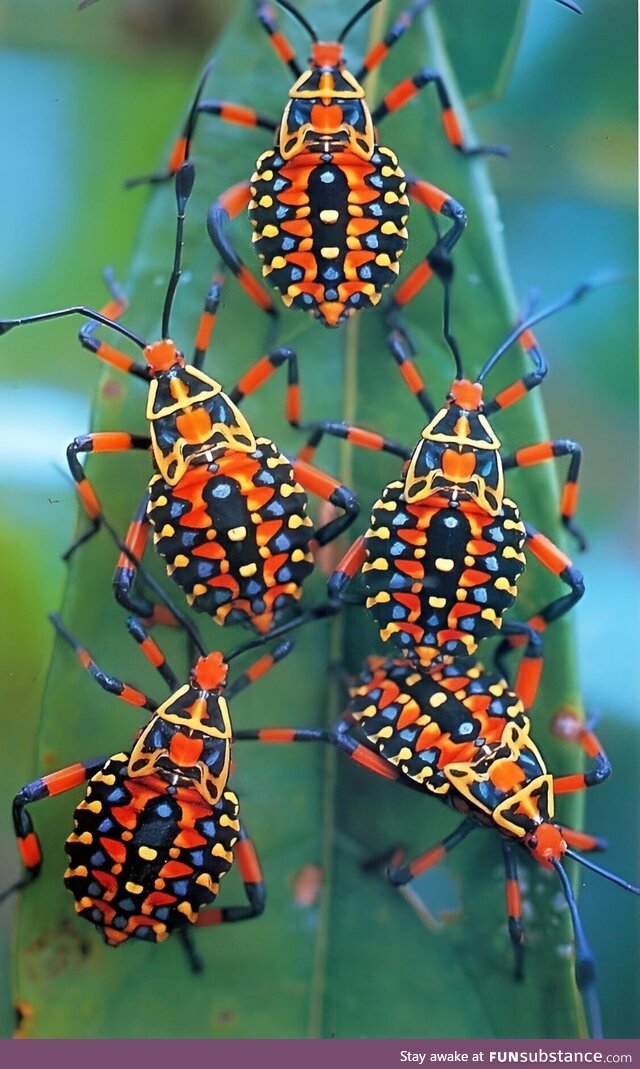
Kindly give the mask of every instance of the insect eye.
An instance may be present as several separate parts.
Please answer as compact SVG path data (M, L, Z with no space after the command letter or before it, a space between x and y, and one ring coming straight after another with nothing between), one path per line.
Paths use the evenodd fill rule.
M343 122L348 125L360 130L364 129L363 122L363 118L362 109L359 102L350 100L338 100L337 102L341 107L343 114Z
M290 129L295 130L309 121L309 108L305 103L299 102L294 102L289 110L288 123Z

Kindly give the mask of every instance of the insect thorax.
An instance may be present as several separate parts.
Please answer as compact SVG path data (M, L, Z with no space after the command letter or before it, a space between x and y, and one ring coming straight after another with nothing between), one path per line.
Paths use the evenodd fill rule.
M254 230L253 240L263 265L263 274L280 293L286 305L308 311L331 327L339 324L359 309L378 304L383 289L395 281L399 268L398 262L407 244L406 224L409 211L405 177L393 152L377 145L369 161L342 147L325 151L321 143L314 152L308 148L286 162L276 148L265 153L259 159L252 180L252 199L248 210Z

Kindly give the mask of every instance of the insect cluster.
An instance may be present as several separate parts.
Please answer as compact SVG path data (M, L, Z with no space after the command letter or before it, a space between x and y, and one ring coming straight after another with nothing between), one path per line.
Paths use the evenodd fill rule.
M129 183L171 184L175 191L174 254L155 266L165 280L153 335L127 326L127 298L111 273L105 274L111 296L100 310L81 304L0 321L0 335L50 319L80 320L79 345L119 374L141 379L139 429L108 428L80 434L67 447L68 467L82 507L82 531L64 555L76 562L96 534L115 544L112 585L127 630L171 692L163 702L121 678L106 641L97 661L59 615L51 616L56 633L102 690L147 713L117 754L92 756L89 727L77 762L28 782L14 797L13 818L24 874L1 897L28 887L40 872L44 856L31 811L33 803L82 786L65 849L69 862L64 878L78 915L96 927L108 945L163 942L176 932L193 972L203 971L197 928L258 918L267 903L262 869L244 821L245 802L233 784L232 745L258 740L265 765L271 744L326 743L388 785L389 809L401 786L443 802L460 820L453 830L408 861L394 842L367 863L372 883L385 873L393 886L404 889L476 831L489 831L504 868L507 933L513 947L515 981L526 983L526 934L519 862L551 874L572 918L576 978L592 1037L602 1034L594 965L565 862L568 858L636 895L640 889L589 860L603 840L560 823L557 800L601 784L612 771L602 745L576 708L557 709L546 729L576 749L575 771L557 773L545 762L536 700L555 626L584 595L584 582L574 562L510 497L510 472L556 463L563 479L557 514L574 550L587 544L575 519L582 449L565 436L502 447L499 417L542 386L549 366L532 328L598 289L600 280L582 282L551 306L527 308L491 350L464 357L456 339L456 256L466 239L467 209L452 193L403 170L403 144L386 145L387 119L425 91L438 101L442 128L424 132L425 142L441 136L460 157L506 154L501 147L470 144L442 72L425 66L397 82L376 103L370 97L371 76L429 10L431 0L413 0L351 70L344 43L380 0L354 5L335 40L324 41L294 0L248 0L292 82L280 115L264 115L251 105L206 96L216 70L207 66L166 169ZM338 626L347 615L350 627L378 634L366 662L353 671L340 719L329 725L247 725L231 714L233 699L287 657L295 664L297 641ZM206 225L210 271L190 355L172 337L172 319L192 238L184 229L206 139L206 118L266 132L253 172L227 190L213 190ZM302 390L314 340L324 328L337 343L361 316L377 320L378 350L361 359L404 413L408 442L390 437L382 409L374 429L349 421L337 387L334 408L319 414ZM298 347L266 345L243 332L248 361L224 382L214 329L228 288L237 284L264 315L269 335L304 311L315 322ZM143 480L131 479L139 503L126 530L115 525L81 459L91 454L135 452L148 458ZM398 467L391 482L379 477L375 497L319 457L332 438L349 453L388 453ZM405 310L415 300L441 307L442 337L435 353L420 351L406 323ZM243 403L270 381L283 395L286 447L271 438L276 421L248 418ZM162 651L161 627L186 637L191 668L175 672ZM423 213L434 235L414 266L404 271L405 252L417 214ZM238 250L233 220L246 212L261 277ZM222 879L236 865L246 901L217 902ZM549 576L524 599L518 587L533 557ZM445 364L454 372L441 408L432 397L431 379ZM310 59L303 63L286 33L285 18L309 41ZM274 717L294 720L300 709L292 686L290 707ZM509 370L514 345L520 347L523 372ZM228 668L238 656L247 662L229 684ZM154 578L153 550L170 583ZM241 776L244 745L233 756Z

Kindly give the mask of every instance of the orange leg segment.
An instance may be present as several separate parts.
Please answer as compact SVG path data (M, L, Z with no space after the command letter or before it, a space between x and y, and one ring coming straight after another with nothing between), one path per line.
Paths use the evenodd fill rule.
M13 820L19 853L26 871L22 877L0 894L0 902L35 879L40 871L43 858L40 841L27 808L32 803L66 792L86 782L104 765L105 757L88 762L79 762L42 777L24 786L13 799Z
M402 81L392 88L372 112L373 123L376 127L386 116L399 110L412 100L426 86L433 84L437 91L445 134L452 147L464 155L469 156L488 154L505 156L507 152L503 146L480 145L472 147L466 144L461 126L442 76L436 71L424 67L413 76Z
M238 256L228 233L228 223L247 207L251 198L250 182L243 181L225 191L211 207L207 219L207 227L211 240L226 264L253 302L269 315L277 316L278 312L267 292Z

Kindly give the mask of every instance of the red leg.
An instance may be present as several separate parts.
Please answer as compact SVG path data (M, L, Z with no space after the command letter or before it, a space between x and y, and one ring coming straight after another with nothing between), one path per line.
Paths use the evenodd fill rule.
M444 130L446 136L452 146L463 155L472 156L482 154L507 155L506 149L501 146L490 146L480 145L471 147L466 144L460 122L454 108L442 76L436 71L424 67L413 76L402 81L391 89L372 113L372 120L376 126L388 115L400 110L424 88L432 84L436 87L441 111Z
M199 82L188 114L179 136L173 146L165 171L134 177L125 183L126 189L145 184L158 184L169 180L190 157L191 145L200 115L205 114L215 115L224 122L242 126L262 128L274 133L278 125L277 121L261 114L251 107L217 99L201 100L204 89L214 63L210 62L205 68Z
M431 0L414 0L395 20L383 39L372 47L364 58L361 68L356 75L356 79L362 83L370 73L380 65L387 56L392 47L399 41L412 24L416 16L431 4Z
M154 605L146 599L142 599L133 593L133 588L148 541L149 531L149 524L146 517L148 500L148 495L146 491L138 506L126 533L116 565L112 582L115 598L123 607L150 622L164 624L168 626L176 626L176 617L163 605Z
M466 818L453 832L436 845L406 864L389 866L388 875L391 882L396 886L404 885L423 872L439 863L445 855L458 845L469 833L479 827L478 823L472 818Z
M127 630L138 644L149 663L156 669L172 692L179 688L179 680L169 665L163 652L155 641L149 634L139 617L131 616L126 621Z
M525 522L526 540L527 546L540 563L569 587L569 592L553 600L529 618L526 622L527 627L532 628L541 634L545 631L549 624L558 619L570 610L580 599L584 592L584 583L582 575L578 569L574 567L571 561L557 546L529 524ZM500 644L496 653L496 659L498 664L508 648L522 645L526 641L524 637L518 636L506 639Z
M113 676L109 675L100 669L87 650L66 628L59 616L52 614L50 619L59 635L71 646L83 668L90 673L95 682L104 690L115 695L124 702L138 708L143 708L153 713L158 709L158 703L136 688Z
M340 729L340 723L333 728L323 729L284 727L276 727L260 729L239 729L234 732L235 741L256 741L272 744L287 744L297 742L324 742L337 747L351 760L383 778L398 781L401 777L395 767L373 751Z
M303 425L298 419L295 424L302 429L312 428L312 432L306 444L300 450L297 455L297 459L310 462L319 446L325 434L347 441L353 445L375 451L385 452L399 457L404 461L409 460L413 450L376 432L367 430L345 422L329 421L319 421L313 424Z
M577 540L580 549L584 549L586 544L583 536L573 521L578 499L578 479L582 453L580 445L570 440L556 439L547 442L523 447L510 455L503 457L504 470L543 463L561 456L569 456L570 460L561 498L560 513L563 524ZM514 404L540 385L547 373L547 363L531 329L525 329L517 339L526 354L534 363L534 370L502 390L493 399L485 401L484 412L489 416Z
M64 554L63 559L67 560L79 546L95 534L105 520L102 507L95 491L78 459L78 455L84 453L125 452L135 450L148 450L152 443L148 436L134 435L124 432L96 432L75 438L67 450L67 460L83 508L92 525L91 529L75 541Z
M562 776L554 779L554 794L573 793L602 783L611 773L611 765L597 737L591 730L588 722L583 722L572 710L563 710L552 719L551 730L556 736L565 740L577 743L588 757L595 762L595 767L584 773Z
M524 624L518 622L506 621L503 626L503 635L520 635L520 641L526 642L525 652L519 665L513 689L523 703L524 711L528 712L534 705L539 687L542 669L542 640L535 628L528 623ZM498 653L495 660L499 662Z
M225 696L229 701L241 692L268 673L272 668L290 653L293 647L291 640L284 640L269 652L256 660L230 685L226 688Z
M398 456L405 460L410 457L412 450L377 433L344 422L330 421L304 422L302 412L297 355L293 349L282 347L267 354L251 367L229 393L230 399L236 404L261 387L282 364L287 363L287 387L285 413L288 422L294 428L313 432L308 442L299 452L296 459L309 463L325 434L347 440L353 444L367 449L384 451Z
M151 376L148 363L135 361L119 349L94 336L99 323L90 319L81 328L79 332L79 340L81 345L99 359L120 370L140 378L148 382ZM104 277L111 294L111 299L99 312L100 316L113 322L117 321L128 307L128 300L118 285L110 269L104 271Z
M342 601L347 601L344 592L346 587L351 579L358 574L366 560L366 552L364 542L364 536L360 536L349 548L331 577L328 583L329 592L331 596Z
M564 825L559 825L563 838L568 845L584 852L603 851L607 849L607 841L587 833L574 830Z
M273 9L270 4L260 0L256 0L256 12L258 19L269 36L271 44L279 59L288 66L295 79L301 75L302 70L296 58L294 49L284 33L278 28Z
M549 624L558 619L580 600L584 592L584 584L582 575L573 565L570 559L552 542L539 532L531 525L526 522L526 544L535 557L551 572L569 587L570 593L556 599L540 610L526 622L542 633Z
M251 181L243 181L232 187L222 194L210 208L207 220L207 227L211 240L226 264L253 302L269 315L277 316L278 312L267 292L240 259L227 232L229 222L248 206L251 199Z
M326 473L302 460L295 459L292 465L294 474L304 489L331 503L343 511L342 515L330 520L315 530L314 540L317 545L322 546L335 539L355 521L359 512L359 502L354 492Z
M216 274L207 293L204 306L197 329L192 363L199 369L202 369L205 357L210 344L215 325L224 277L220 274Z
M444 235L440 237L424 258L395 290L385 310L387 319L392 326L396 326L397 313L415 297L435 273L443 269L443 263L448 262L452 250L464 231L467 220L465 209L445 192L428 182L407 176L409 196L429 210L452 220L452 224Z
M574 441L563 439L554 439L550 441L522 447L512 454L503 458L504 471L514 468L531 466L566 456L571 457L563 488L560 504L560 515L563 524L576 539L581 550L586 549L586 542L582 533L573 521L578 501L578 481L582 452L581 446Z
M266 895L262 870L253 844L244 827L241 823L239 837L233 849L234 857L239 867L249 905L220 907L202 910L195 923L198 927L202 927L246 920L261 914L265 907Z
M0 903L14 892L27 885L37 877L41 867L43 856L40 842L27 807L34 802L63 793L88 781L104 764L105 757L88 762L79 762L35 780L23 787L16 796L13 803L13 820L19 853L25 870L24 876L0 894Z
M501 840L505 873L505 891L508 925L508 929L515 956L515 971L514 976L517 981L522 980L524 972L524 933L522 919L522 897L517 868L515 852L512 844L505 840Z

